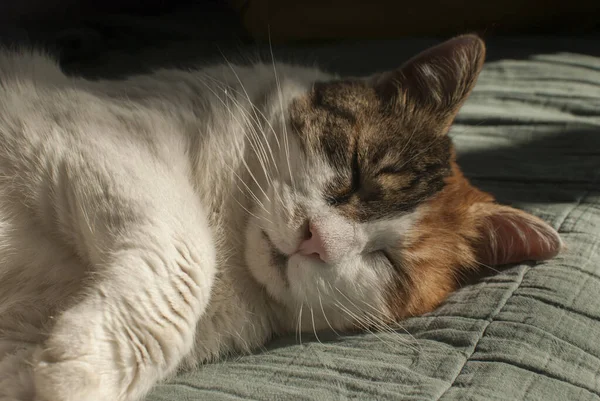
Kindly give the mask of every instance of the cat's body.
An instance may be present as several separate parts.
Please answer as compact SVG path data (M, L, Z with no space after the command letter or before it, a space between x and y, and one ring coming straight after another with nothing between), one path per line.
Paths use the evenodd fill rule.
M400 79L379 75L368 81L340 81L314 68L264 64L242 67L226 64L196 71L163 71L122 81L89 81L64 76L54 62L38 53L0 52L0 401L136 400L179 367L190 367L230 352L246 352L262 345L273 336L301 330L346 329L376 326L430 310L458 285L457 278L482 263L502 263L551 257L561 245L555 232L539 220L510 208L493 205L490 197L469 186L454 163L451 145L444 132L474 84L483 59L482 43L473 37L462 37L429 55L458 59L454 70L403 69ZM385 143L404 130L404 141L388 154ZM404 98L391 93L404 78L418 83L405 86ZM421 94L432 75L432 98ZM397 119L393 107L404 107ZM410 108L406 97L417 99ZM432 139L419 142L414 135Z
M265 65L243 68L225 65L196 74L176 71L162 71L150 76L133 77L127 84L112 81L90 82L66 78L52 60L37 54L5 54L2 99L3 128L19 127L2 133L12 136L15 142L7 151L15 158L31 163L28 167L3 164L5 191L25 190L31 205L22 205L5 195L2 207L3 219L0 247L6 255L14 255L12 259L3 258L4 269L0 273L3 284L18 289L18 295L4 292L0 301L1 328L17 327L20 322L34 323L24 332L16 332L12 339L32 340L31 348L44 340L48 324L44 319L59 312L56 308L73 294L83 290L85 271L76 250L62 249L64 238L53 239L57 224L65 223L67 216L57 217L57 209L72 214L66 194L51 194L61 190L61 181L70 180L62 164L84 162L89 169L102 170L104 163L110 163L118 171L123 161L138 175L152 182L155 172L145 170L148 164L142 158L152 159L168 171L169 177L178 178L193 189L204 207L211 238L204 244L219 262L210 270L219 270L212 284L212 302L199 321L197 344L183 363L189 366L214 358L225 352L250 350L261 345L276 332L290 331L276 316L282 313L252 278L245 266L243 247L245 233L241 229L248 214L239 204L250 210L249 197L241 195L237 186L237 176L254 188L239 154L247 154L246 134L249 102L259 103L262 96L279 96L272 69ZM8 171L32 169L31 176L19 183ZM44 275L58 275L66 280L45 279ZM122 160L143 152L133 163ZM27 276L16 277L13 269L21 269ZM13 68L14 77L7 76L6 66ZM90 181L90 191L103 191ZM76 232L78 228L66 225L64 231ZM5 376L0 383L9 387L9 377ZM48 160L46 166L34 158ZM111 169L102 180L115 173ZM140 278L132 273L131 279L136 281ZM25 316L14 313L24 309ZM76 249L86 245L74 243ZM32 187L32 182L38 183L40 187ZM107 135L119 136L107 140ZM143 205L137 205L143 215ZM19 106L19 115L13 112ZM261 72L266 76L257 79Z

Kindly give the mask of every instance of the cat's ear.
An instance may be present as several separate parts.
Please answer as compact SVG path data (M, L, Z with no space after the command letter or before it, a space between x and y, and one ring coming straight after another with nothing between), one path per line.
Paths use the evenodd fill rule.
M550 226L542 220L521 210L493 203L482 203L473 205L473 211L476 216L479 237L475 244L475 253L479 263L490 266L510 264L528 261L537 261L549 259L557 255L563 247L563 243L558 233Z
M375 76L371 81L382 100L398 106L405 112L407 108L414 110L424 110L434 114L436 118L443 125L449 125L475 85L478 76L483 66L485 55L485 46L482 40L474 35L464 35L452 39L424 51L406 62L400 69Z

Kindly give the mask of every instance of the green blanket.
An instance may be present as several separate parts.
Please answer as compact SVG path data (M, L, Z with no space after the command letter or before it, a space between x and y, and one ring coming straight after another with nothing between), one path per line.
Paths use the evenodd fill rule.
M564 253L549 262L508 267L453 294L439 309L428 315L405 321L399 333L352 335L340 337L321 335L320 341L305 335L300 345L295 338L279 340L269 345L266 351L205 366L160 386L148 397L148 401L225 400L531 400L600 400L600 58L574 54L536 55L522 60L502 60L488 63L472 96L464 107L452 132L459 151L459 163L477 185L493 193L501 201L524 209L545 219L561 233L567 247Z

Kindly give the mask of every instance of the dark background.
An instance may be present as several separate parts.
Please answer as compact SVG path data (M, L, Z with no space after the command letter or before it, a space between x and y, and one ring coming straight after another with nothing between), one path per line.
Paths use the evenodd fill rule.
M531 54L566 51L600 56L600 0L510 0L498 1L476 0L364 0L31 0L0 0L0 42L10 45L23 44L44 47L57 55L65 72L89 77L118 77L159 67L182 66L215 60L247 61L259 57L270 60L271 45L277 58L304 63L319 63L322 67L345 74L360 75L383 69L395 68L413 54L438 41L460 33L477 32L488 42L488 61L503 57L524 58Z

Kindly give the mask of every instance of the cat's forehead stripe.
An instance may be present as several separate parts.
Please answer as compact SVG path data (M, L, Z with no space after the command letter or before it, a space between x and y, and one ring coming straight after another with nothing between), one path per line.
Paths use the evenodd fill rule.
M319 154L337 173L326 185L323 194L326 198L333 199L340 212L350 219L362 221L380 218L402 211L410 210L444 188L444 179L450 172L449 164L452 151L450 139L444 135L433 135L428 121L405 121L410 117L390 114L382 105L380 100L372 89L360 82L316 83L310 95L294 104L290 111L292 122L302 139L303 146L313 153ZM356 169L359 173L358 182L353 182Z

